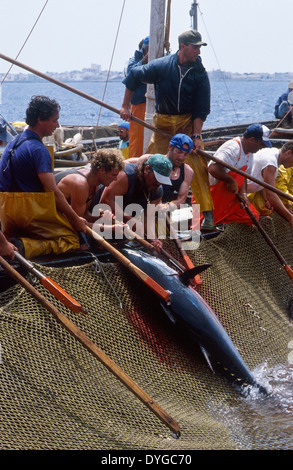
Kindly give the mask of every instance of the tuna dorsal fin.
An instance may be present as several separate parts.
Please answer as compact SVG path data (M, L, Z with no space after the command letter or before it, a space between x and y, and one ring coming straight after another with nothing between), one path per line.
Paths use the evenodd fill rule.
M201 265L187 270L182 273L179 274L179 277L181 281L185 284L188 284L190 279L194 278L197 275L203 271L207 269L212 265L210 264L204 264L206 265Z

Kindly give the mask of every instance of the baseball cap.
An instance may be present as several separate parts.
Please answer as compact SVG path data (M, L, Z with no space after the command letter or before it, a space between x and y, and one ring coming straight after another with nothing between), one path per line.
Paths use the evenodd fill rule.
M11 133L6 130L7 123L1 115L0 117L0 140L1 140L5 142L9 142L13 140L14 138Z
M153 171L155 175L157 181L161 184L171 185L172 184L170 179L169 176L172 169L172 164L169 159L165 156L161 154L155 154L153 155L152 155L148 158L147 163Z
M289 90L290 89L293 89L293 80L291 80L288 85Z
M186 45L190 44L194 45L198 45L207 46L207 43L203 42L202 39L201 35L198 31L194 30L190 30L180 34L178 38L179 46L179 48L181 43L182 43Z
M269 139L270 131L266 126L259 124L252 124L246 129L245 133L245 137L254 137L259 140L263 140L262 141L266 147L272 147L272 144Z
M128 131L130 123L125 121L124 121L120 123L119 123L117 127L121 127L127 129Z
M179 134L174 135L170 141L169 144L181 150L185 151L189 153L192 150L193 146L193 142L191 138L185 134L177 133ZM188 145L188 149L185 148L182 146L187 144Z

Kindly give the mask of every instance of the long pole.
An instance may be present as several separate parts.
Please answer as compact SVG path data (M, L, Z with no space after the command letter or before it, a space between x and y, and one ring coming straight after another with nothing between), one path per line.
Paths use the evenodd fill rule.
M239 201L243 204L245 210L250 217L255 226L256 226L268 244L272 249L275 254L283 266L283 267L291 279L293 279L293 271L275 245L258 221L252 212L249 208L245 203L243 199L240 195L241 194L237 193L236 196Z
M0 255L0 264L9 275L13 278L29 292L44 308L52 314L55 319L97 359L129 389L166 425L179 437L180 433L178 424L143 390L118 366L69 319L57 309L41 294L3 258Z
M104 102L69 85L37 70L27 65L13 59L3 54L0 54L0 58L17 66L24 69L33 74L38 76L59 86L90 101L111 111L120 115L120 110ZM138 118L131 115L131 119L139 124L144 126L153 131L159 133L164 136L172 137L169 135Z
M190 13L191 21L191 25L192 29L198 30L198 22L197 11L198 3L197 1L193 1L191 6Z
M77 89L66 84L30 67L0 53L0 58L7 61L12 63L19 67L24 69L35 75L39 76L44 79L53 83L88 100L106 108L120 115L120 111L116 108L100 100ZM270 185L264 182L262 182L241 170L239 170L232 166L209 154L208 154L202 150L198 150L197 153L220 164L233 171L245 177L289 200L293 202L293 197ZM141 125L150 129L154 132L160 133L162 135L166 136L171 139L172 136L160 130L140 119L135 117L132 117L133 120Z

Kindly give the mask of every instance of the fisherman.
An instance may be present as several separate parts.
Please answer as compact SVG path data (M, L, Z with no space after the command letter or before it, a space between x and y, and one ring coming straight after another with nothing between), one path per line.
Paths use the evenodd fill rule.
M146 159L137 163L126 163L124 171L120 172L116 181L112 182L103 192L100 202L108 205L119 220L127 223L131 220L135 222L136 233L140 232L140 236L144 236L148 229L147 210L149 204L154 205L161 203L163 194L162 184L172 184L169 177L172 169L172 163L163 155L159 154L155 154L150 156ZM137 214L133 217L133 203L142 212ZM158 247L162 246L155 240L154 244ZM138 220L142 214L144 220ZM126 210L128 205L131 210ZM120 198L117 202L118 195ZM153 238L156 238L153 233Z
M289 195L293 197L293 166L288 168L286 168L282 165L280 165L278 169L278 175L276 179L276 185L277 189L278 189ZM289 211L293 213L293 202L286 198L281 196L279 196L281 200L285 206Z
M86 167L75 169L70 169L60 172L55 175L55 179L57 186L62 192L73 209L79 216L83 217L87 220L87 224L92 228L93 223L97 221L99 217L91 215L90 208L94 195L97 193L99 186L107 187L112 181L116 181L120 171L124 169L125 165L125 161L119 149L99 149L93 156L91 161L90 168ZM95 197L96 203L99 201Z
M127 159L129 158L129 126L130 126L129 122L121 122L118 126L118 132L120 139L118 147L122 153L124 158Z
M293 167L293 142L289 141L283 145L281 149L275 148L264 148L253 155L252 162L252 166L249 172L252 176L262 182L267 183L276 188L276 179L278 175L278 168L281 164L285 168ZM247 188L249 200L261 215L269 215L274 210L287 220L293 229L293 214L285 206L278 195L274 192L252 181L248 180L247 183Z
M186 202L194 173L191 167L184 162L193 147L193 142L191 138L185 134L180 134L180 133L173 136L169 143L166 157L172 162L172 169L170 175L171 184L162 184L163 189L162 202L163 203L161 207L172 211L178 208ZM129 159L129 162L135 163L146 160L151 154L146 154L138 158Z
M289 124L292 122L292 109L290 113L287 112L290 110L291 106L289 102L288 101L288 96L293 90L293 80L290 80L287 91L280 96L277 101L275 105L275 109L274 114L277 119L281 119L288 113L287 119Z
M6 257L12 260L14 259L14 252L17 251L17 247L7 240L1 230L0 231L0 256Z
M178 39L179 49L176 53L150 61L146 64L132 69L123 81L126 86L124 97L120 113L121 119L130 120L131 115L130 104L133 94L142 83L153 83L155 88L156 112L153 119L153 126L163 131L167 134L164 136L158 133L153 133L147 153L152 154L157 153L166 154L170 138L177 133L183 133L192 137L195 150L190 153L186 161L194 171L194 176L191 186L196 203L200 204L201 210L206 214L202 227L213 228L213 202L211 197L208 179L207 164L205 158L195 153L202 145L201 133L204 122L210 112L210 84L207 72L203 66L200 55L201 46L206 46L199 32L195 30L189 30L179 35Z
M57 254L80 248L78 232L86 232L86 220L76 214L56 184L54 177L50 152L42 142L43 138L52 134L59 125L58 121L60 106L56 101L44 96L33 96L26 111L26 120L28 127L24 132L6 146L0 162L0 217L3 231L7 238L16 237L15 242L20 252L28 259L40 255L52 253Z
M210 186L214 204L214 218L215 224L238 222L248 225L254 224L251 219L237 199L235 194L240 193L246 203L257 219L259 218L259 214L248 201L247 194L247 182L245 177L237 173L229 170L218 162L210 161L208 168L210 176ZM252 159L252 154L266 146L271 147L272 145L269 139L270 130L267 127L260 124L252 124L246 130L243 136L230 139L219 147L214 156L218 159L240 170L248 172L251 167Z
M138 157L143 154L144 132L144 127L131 119L129 127L129 158ZM145 120L146 104L146 84L142 84L134 93L131 100L131 115L141 120ZM135 67L146 64L148 62L149 36L148 36L141 40L138 46L138 50L136 50L133 57L129 60L127 68L127 75L133 67Z
M13 140L14 137L12 135L7 129L7 123L3 117L1 115L0 118L0 146L2 146L7 143Z

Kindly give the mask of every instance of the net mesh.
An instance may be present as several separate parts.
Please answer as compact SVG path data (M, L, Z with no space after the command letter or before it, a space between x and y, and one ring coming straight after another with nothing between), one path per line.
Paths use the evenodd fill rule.
M69 318L167 412L180 425L181 437L176 440L168 428L101 363L67 332L28 292L17 284L0 295L0 333L1 353L0 376L0 411L1 449L71 449L75 450L98 449L142 449L178 450L191 449L247 449L278 448L278 436L267 435L264 428L261 433L245 423L247 419L245 405L239 408L239 392L221 376L212 373L195 344L186 338L186 333L170 323L149 291L134 277L117 263L98 264L94 261L84 265L67 268L51 268L42 266L40 270L60 285L85 307L89 315L74 314L45 290L38 281L35 286L50 302ZM288 356L288 342L293 339L289 307L293 296L292 281L280 266L280 262L256 229L233 223L215 239L203 241L197 251L187 253L195 264L211 263L212 267L200 275L204 283L197 289L217 314L251 371L265 361L271 366L285 363ZM266 220L265 229L288 262L292 264L292 231L278 215ZM180 260L176 246L169 242L168 250ZM237 420L231 419L231 411L236 407L238 411ZM292 449L292 439L283 446Z

